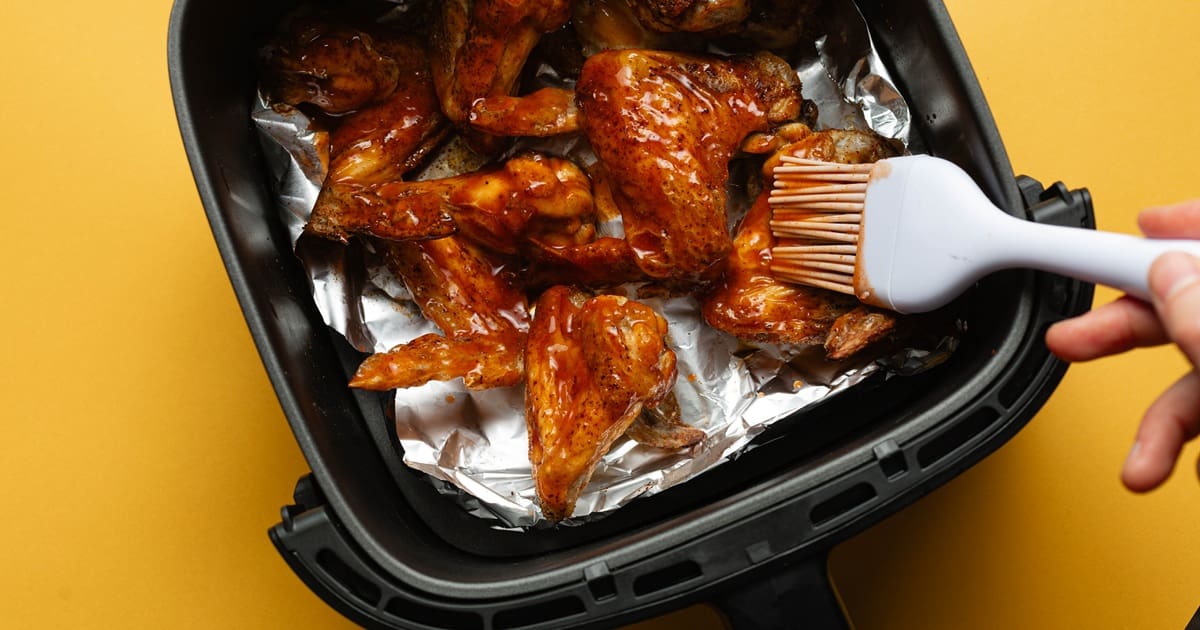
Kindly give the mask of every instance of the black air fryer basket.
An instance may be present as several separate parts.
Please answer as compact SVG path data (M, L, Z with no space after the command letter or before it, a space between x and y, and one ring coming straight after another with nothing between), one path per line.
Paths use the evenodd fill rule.
M241 306L286 416L313 473L301 479L270 539L300 578L337 610L364 626L393 628L486 629L605 627L627 623L703 600L717 603L738 628L837 627L845 623L824 569L829 548L933 490L1007 442L1036 413L1066 371L1045 349L1041 338L1048 324L1088 309L1092 286L1046 274L1011 272L989 276L962 299L971 325L950 361L920 376L868 382L766 432L747 455L654 497L639 500L598 522L580 527L522 533L495 531L444 497L400 461L380 395L350 390L346 383L361 357L323 323L310 296L306 274L293 254L268 187L269 178L249 116L257 82L254 55L293 1L176 0L170 23L169 66L179 123L203 204ZM911 107L915 129L929 152L963 166L999 206L1030 221L1093 227L1089 194L1013 175L998 132L948 15L939 0L858 0L882 56Z

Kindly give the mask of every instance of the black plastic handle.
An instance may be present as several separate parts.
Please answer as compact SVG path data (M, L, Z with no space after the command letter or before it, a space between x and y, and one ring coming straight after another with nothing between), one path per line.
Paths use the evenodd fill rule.
M1087 188L1072 190L1060 181L1045 188L1036 180L1026 176L1018 176L1017 182L1030 219L1035 223L1077 228L1096 229L1092 197Z
M740 585L722 594L712 602L723 614L734 630L771 630L800 627L817 630L849 630L851 626L846 612L828 574L827 553L816 557L810 557L765 576L755 576L754 581Z

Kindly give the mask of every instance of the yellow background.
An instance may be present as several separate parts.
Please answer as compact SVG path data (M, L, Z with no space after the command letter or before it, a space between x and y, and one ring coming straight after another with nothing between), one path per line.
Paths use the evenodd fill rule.
M292 576L264 536L304 467L252 345L202 214L176 129L165 68L167 1L5 2L0 7L0 204L0 266L4 278L0 316L0 506L0 625L7 627L247 627L337 628L349 626ZM831 567L858 628L1182 628L1200 603L1200 498L1193 446L1167 488L1148 496L1129 495L1116 476L1141 412L1161 389L1187 369L1175 351L1161 348L1075 368L1031 426L990 459L916 505L836 550ZM1200 89L1197 85L1199 3L1186 1L1016 0L1003 3L951 0L949 4L1018 172L1093 189L1102 228L1130 232L1139 207L1200 195ZM692 610L642 628L717 628L711 612Z

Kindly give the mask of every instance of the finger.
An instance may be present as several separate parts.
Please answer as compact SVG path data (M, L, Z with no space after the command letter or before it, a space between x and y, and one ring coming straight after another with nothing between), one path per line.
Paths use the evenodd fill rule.
M1200 238L1200 199L1164 207L1147 209L1140 214L1138 220L1139 227L1145 235L1154 238Z
M1175 383L1154 402L1146 413L1138 430L1138 437L1122 470L1122 482L1131 490L1137 492L1147 492L1159 486L1170 476L1184 444L1200 434L1200 375L1194 370Z
M1154 308L1142 301L1127 297L1123 297L1080 316L1057 323L1047 330L1046 343L1051 351L1063 360L1072 362L1087 361L1137 348L1163 344L1168 341L1165 331Z
M1200 366L1200 259L1186 254L1172 252L1160 256L1151 267L1149 281L1154 307L1162 321L1167 334L1189 358L1193 366Z

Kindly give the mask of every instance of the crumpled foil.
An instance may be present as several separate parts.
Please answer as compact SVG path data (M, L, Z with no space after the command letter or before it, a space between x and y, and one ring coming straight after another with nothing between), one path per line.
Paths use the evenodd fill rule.
M679 376L675 389L684 420L707 433L704 442L686 451L667 451L644 446L622 437L604 457L565 525L578 525L600 517L632 501L689 480L743 452L752 439L771 424L852 387L881 370L893 375L919 372L943 361L957 344L951 335L926 344L846 364L830 364L821 350L768 346L749 346L705 324L695 297L643 299L669 322L670 346L677 355ZM327 324L362 352L382 352L423 334L441 331L423 318L402 281L394 276L368 241L356 241L347 247L301 234L315 201L328 165L328 134L314 130L302 112L286 106L269 104L261 99L253 116L271 167L282 217L295 244L295 251L310 274L313 298ZM394 400L395 428L408 466L427 473L440 492L455 497L464 508L502 529L550 526L541 516L531 475L521 387L469 392L459 379L397 391ZM866 128L910 145L910 110L879 59L864 19L850 0L833 0L822 14L821 37L800 47L793 58L807 98L819 104L818 128ZM448 176L483 165L461 161L470 154L452 142L416 178L423 179ZM525 142L519 148L533 148L587 162L595 158L578 137ZM753 200L733 186L732 219L738 218ZM620 235L619 221L599 227L602 234ZM548 83L561 82L551 69L538 69Z

